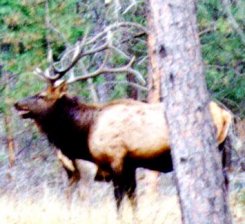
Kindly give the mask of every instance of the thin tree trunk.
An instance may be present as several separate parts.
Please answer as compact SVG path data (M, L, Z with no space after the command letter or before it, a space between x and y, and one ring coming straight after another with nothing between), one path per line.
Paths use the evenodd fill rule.
M14 164L15 160L15 146L14 142L12 126L11 121L11 114L10 116L9 111L6 111L8 112L4 114L4 119L6 135L7 149L8 149L9 163L9 164L11 168Z
M130 98L137 100L138 98L138 89L136 89L136 88L132 86L128 86L127 89L127 96ZM135 83L136 79L134 75L130 73L126 75L126 78L128 82L132 82Z
M148 28L149 32L147 41L148 45L148 54L149 58L148 71L148 88L149 90L147 100L150 103L160 102L160 81L161 77L160 66L158 65L159 59L156 57L160 56L157 54L156 47L157 27L155 26L159 25L154 23L159 20L158 19L159 15L158 13L154 11L155 7L149 7L149 12L147 16Z
M221 159L215 141L215 132L211 120L210 113L208 109L209 99L205 82L197 28L195 0L178 0L174 1L168 0L150 0L150 5L160 16L156 22L159 24L157 30L157 53L160 59L159 63L161 72L163 71L161 87L166 117L169 126L170 142L175 170L177 186L181 206L183 223L202 224L213 223L226 224L231 223L230 216L227 205Z
M5 105L4 112L4 121L6 136L6 143L8 151L9 160L9 164L11 168L14 164L15 160L15 147L13 135L12 122L11 112L9 104L8 96L9 92L9 75L5 72L3 72L5 87L4 94L5 96L4 101Z
M92 6L90 10L94 12L92 18L94 25L94 33L96 33L101 32L112 20L113 22L113 17L108 17L106 13L106 9L104 6L105 3L102 1L98 1L98 3L97 4ZM114 88L115 84L109 84L103 85L103 84L97 86L97 93L99 101L100 102L107 102L109 99L110 101L111 94ZM111 74L105 74L103 75L105 79L105 80L109 82L115 80L115 76ZM97 62L97 63L99 66L102 62L103 64L103 57L101 56Z
M98 97L96 90L96 88L94 84L92 79L91 78L87 80L87 82L90 93L92 97L93 102L95 103L99 102Z

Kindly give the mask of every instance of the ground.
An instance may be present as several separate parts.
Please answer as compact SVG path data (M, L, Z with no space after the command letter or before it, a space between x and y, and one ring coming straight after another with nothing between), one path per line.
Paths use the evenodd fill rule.
M89 163L80 163L84 170L83 175L83 180L73 191L72 197L68 201L66 192L67 180L65 173L56 157L55 149L49 145L45 138L40 135L32 123L20 123L17 119L14 124L15 128L16 160L14 166L10 168L8 162L8 156L6 146L4 139L4 131L0 129L0 224L42 224L47 223L56 224L74 224L81 223L92 224L123 223L134 224L136 221L141 224L176 224L180 223L180 212L174 182L173 173L158 175L156 185L151 184L147 179L149 172L143 169L138 169L137 174L138 190L137 188L138 206L136 212L133 214L132 207L126 198L123 202L121 214L117 214L113 197L113 189L111 183L97 182L92 181L95 173L95 166ZM240 224L245 223L245 173L241 166L242 158L245 154L244 139L240 137L236 142L237 151L234 157L234 162L235 166L229 171L230 186L229 199L230 209L235 224ZM237 161L237 155L241 157ZM0 117L0 128L2 121Z

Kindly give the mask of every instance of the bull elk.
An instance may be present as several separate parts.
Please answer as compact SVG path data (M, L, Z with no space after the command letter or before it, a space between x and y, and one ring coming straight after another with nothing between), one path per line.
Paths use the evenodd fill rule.
M161 103L157 104L149 104L132 100L122 100L114 101L108 104L96 105L85 104L80 102L77 97L72 97L67 94L67 86L64 81L59 85L50 85L42 92L22 100L16 103L15 107L20 113L23 118L28 118L33 119L42 132L46 134L49 141L59 148L63 154L71 160L75 165L75 159L81 159L94 162L103 171L111 175L114 186L114 193L117 200L118 208L124 194L127 193L130 198L134 200L134 194L136 186L135 171L136 167L142 167L163 172L168 172L173 169L170 151L168 129L163 114L163 109ZM220 145L225 140L231 120L231 115L212 101L209 106L216 129L216 135L217 141Z
M125 194L130 198L132 202L135 202L135 195L136 183L135 172L136 168L141 167L164 172L169 172L173 170L170 148L168 129L164 114L162 103L150 104L128 99L114 101L109 103L92 105L80 102L77 97L71 96L67 93L67 84L75 81L84 79L90 76L85 76L66 81L61 81L61 77L65 75L79 59L83 54L78 50L70 66L63 70L57 70L54 66L45 72L37 71L38 74L45 78L48 82L47 88L43 91L35 95L19 101L15 104L15 108L20 112L22 118L26 118L33 119L42 132L47 136L48 140L61 150L62 154L72 161L73 168L64 165L71 179L78 179L77 171L75 163L76 158L90 161L96 164L98 168L97 178L100 179L101 174L109 180L112 179L114 187L114 194L118 209ZM210 102L209 107L216 130L216 138L219 145L225 141L232 118L230 113L214 102ZM134 71L131 67L133 60L128 64L120 69L106 69L102 67L97 71L92 74L94 75L109 71L111 72Z

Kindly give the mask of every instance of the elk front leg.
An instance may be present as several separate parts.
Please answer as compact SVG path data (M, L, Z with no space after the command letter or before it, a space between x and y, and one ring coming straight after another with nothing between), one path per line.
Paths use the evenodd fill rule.
M69 186L74 186L78 183L81 178L80 172L79 171L75 160L72 160L72 164L74 168L74 170L72 171L67 171L67 173L69 172L72 174L68 175L69 182Z
M102 167L98 167L96 174L94 178L95 181L104 181L108 182L112 180L112 177L111 172L110 172L105 169L100 168Z
M81 177L80 178L80 173L75 160L72 160L65 156L61 151L62 150L57 150L57 156L62 165L65 170L66 171L69 182L69 184L67 185L71 186L79 181Z

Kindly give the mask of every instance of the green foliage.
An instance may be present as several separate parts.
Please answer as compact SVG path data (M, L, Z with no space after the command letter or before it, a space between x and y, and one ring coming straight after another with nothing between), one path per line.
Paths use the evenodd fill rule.
M4 66L3 70L8 72L0 73L0 90L2 86L7 85L2 80L4 80L1 75L5 75L9 72L15 74L17 81L14 88L9 91L2 91L2 95L0 95L0 112L5 110L5 99L9 97L14 100L31 94L40 89L40 86L43 86L43 82L33 76L32 71L37 67L45 68L47 65L47 41L49 41L54 52L54 57L57 58L64 49L65 42L71 43L76 41L82 35L84 31L81 27L82 22L79 15L75 13L76 4L77 0L63 1L59 0L49 1L49 14L45 7L45 1L41 0L27 0L23 1L9 0L2 0L0 3L0 59L0 65ZM48 15L52 23L55 27L56 31L47 29L45 21ZM61 34L65 37L61 38L60 34Z
M245 116L245 110L242 106L245 100L245 79L244 75L245 69L245 49L240 37L236 32L224 12L224 8L220 1L216 0L211 0L207 1L200 1L198 5L198 13L199 31L208 30L201 35L202 52L205 65L207 83L213 97L223 102L235 112L242 116ZM245 16L241 14L241 6L244 5L243 1L238 1L231 6L231 10L241 29L244 30L245 26L241 21L244 20Z
M1 30L4 30L4 34L1 40L1 47L5 49L1 52L1 58L5 63L5 69L18 73L31 69L39 60L40 63L40 58L45 56L44 48L42 48L43 44L45 42L44 11L41 5L34 1L28 4L22 3L18 1L1 1L0 6L0 18L2 18L0 25Z
M0 164L7 160L7 158L6 154L2 151L0 153Z
M1 39L1 47L3 50L1 54L1 58L5 63L5 68L15 73L21 73L33 70L37 65L42 66L46 66L47 44L47 40L49 40L54 50L54 55L59 55L65 40L69 42L75 42L83 33L83 29L81 29L81 21L79 16L75 12L75 0L69 1L62 1L58 0L54 1L50 1L49 10L49 16L56 29L63 34L65 39L61 39L58 32L47 30L45 23L45 19L47 15L47 12L45 8L45 1L34 0L32 1L1 1L0 6L0 28L2 32Z
M98 26L111 23L117 20L114 5L110 4L105 7L104 2L92 1L70 0L71 1L55 0L49 1L49 18L55 29L47 29L45 22L47 16L47 12L45 8L45 1L41 0L25 0L21 1L11 0L0 0L0 65L4 66L4 71L8 71L15 76L15 85L6 92L3 80L0 72L0 112L4 110L5 106L4 102L6 98L10 98L14 100L31 94L39 90L43 87L44 83L33 76L32 71L37 67L45 68L47 65L47 41L49 41L54 52L54 59L58 60L67 43L70 44L75 42L84 35L85 31L98 32ZM245 116L245 109L241 106L245 104L245 80L244 76L245 68L245 49L240 37L228 19L221 1L219 0L202 0L197 3L198 14L197 15L204 63L208 87L213 97L223 102L235 112L240 115ZM120 1L122 5L119 21L127 21L140 23L142 25L146 25L146 7L143 0L127 9L131 1ZM128 53L137 57L141 60L147 55L146 40L138 41L134 41L129 38L129 42L123 45L127 45ZM245 29L244 21L245 17L244 12L245 2L241 0L233 1L230 7L233 16L243 33ZM111 92L111 98L122 97L126 96L126 86L117 85ZM82 96L88 100L90 97L86 82L74 85L74 89L78 88ZM127 63L126 59L120 55L114 55L110 59L111 65L122 65ZM136 68L146 74L147 59L142 61L144 63L136 64ZM95 87L103 84L106 80L101 76L94 79ZM98 66L95 62L93 67L89 67L89 71L94 71ZM122 81L124 76L118 76L116 80ZM121 34L118 34L118 38L122 38ZM90 56L85 60L91 60Z

